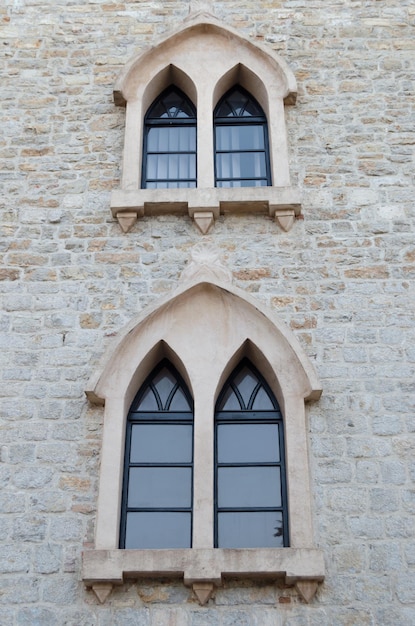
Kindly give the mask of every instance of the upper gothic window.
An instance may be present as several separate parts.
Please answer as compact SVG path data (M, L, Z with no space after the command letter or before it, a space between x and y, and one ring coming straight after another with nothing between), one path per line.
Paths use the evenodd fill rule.
M142 188L181 188L196 187L196 111L192 103L182 91L172 85L160 95L152 104L146 114L144 126L143 165Z
M270 164L268 144L267 122L264 112L256 100L242 87L236 86L226 93L219 102L214 113L215 151L215 184L219 187L254 187L271 185Z
M115 85L114 96L117 105L126 106L125 138L120 188L113 190L111 197L111 214L117 218L124 232L129 232L139 217L169 213L181 215L187 212L203 234L207 233L221 214L246 212L267 213L286 231L290 229L301 212L301 198L299 190L291 185L284 106L295 103L297 87L294 75L283 60L269 47L258 45L206 14L198 13L185 20L182 27L155 45L141 51L127 63Z

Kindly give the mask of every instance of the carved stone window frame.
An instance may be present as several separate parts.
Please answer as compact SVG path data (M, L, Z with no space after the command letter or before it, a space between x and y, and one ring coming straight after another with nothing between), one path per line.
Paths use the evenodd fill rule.
M216 266L210 261L189 267L179 288L170 296L148 309L121 332L114 346L105 356L103 366L91 379L86 393L91 403L105 405L95 542L94 549L84 551L82 577L86 587L91 587L103 602L113 587L130 578L151 577L182 577L186 585L192 586L201 604L207 601L214 587L220 585L225 577L283 578L287 584L294 584L306 602L311 599L325 574L323 554L314 544L312 520L312 497L310 487L305 401L319 399L321 387L313 367L294 335L258 302L231 284L227 271ZM213 547L214 507L214 407L219 393L233 369L245 357L250 360L268 383L280 406L284 418L286 457L290 547L263 549L219 549ZM126 419L132 400L149 373L164 358L169 359L182 377L194 399L194 507L192 548L181 550L119 550L119 535Z
M284 105L295 104L297 89L294 75L285 62L270 48L253 42L221 23L210 14L198 13L189 17L180 28L154 46L135 56L126 64L117 81L114 90L115 105L126 106L126 118L121 187L112 191L111 212L126 233L132 228L138 217L167 213L188 214L194 219L202 233L206 233L219 215L229 212L263 212L274 218L284 230L289 230L301 209L300 192L290 184L287 138L284 111ZM214 157L213 110L222 96L235 84L240 84L257 99L267 117L269 138L272 186L256 188L218 188L214 186ZM144 117L149 107L158 95L172 83L187 95L197 109L197 187L193 189L141 189L143 130Z

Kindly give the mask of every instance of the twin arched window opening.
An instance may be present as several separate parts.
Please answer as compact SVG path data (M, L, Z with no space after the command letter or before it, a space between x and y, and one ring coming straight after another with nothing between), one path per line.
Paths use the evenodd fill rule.
M283 422L278 404L266 382L250 362L245 358L231 375L220 393L215 410L215 488L214 502L215 512L214 545L220 548L282 547L289 545ZM192 543L193 479L193 403L184 381L169 361L164 360L156 367L139 391L130 408L127 423L120 540L120 547L129 549L190 548Z
M271 185L271 177L266 116L257 101L242 86L235 86L224 95L215 108L214 113L215 187L251 187ZM196 109L187 96L175 86L170 86L155 100L146 113L144 128L142 188L188 188L197 186L197 151L196 140L197 120Z

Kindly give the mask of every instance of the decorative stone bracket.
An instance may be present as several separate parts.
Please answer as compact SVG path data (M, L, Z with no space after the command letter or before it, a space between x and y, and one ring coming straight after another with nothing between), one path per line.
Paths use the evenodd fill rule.
M236 214L245 213L264 213L274 218L283 231L289 231L293 225L296 217L301 214L301 203L299 190L292 187L259 187L255 188L169 189L113 190L111 200L111 209L113 217L117 218L123 232L129 232L136 222L138 218L146 215L187 214L192 217L202 234L206 234L210 229L220 214L232 213Z
M319 582L323 581L325 573L323 555L320 550L312 548L294 548L262 549L198 549L176 550L92 550L83 552L82 580L87 588L92 588L100 603L104 603L115 585L121 585L127 579L134 579L146 577L183 577L185 585L191 587L201 605L207 604L215 588L222 585L223 577L239 577L255 579L276 579L283 578L286 584L295 586L298 592L305 602L309 603L316 593Z

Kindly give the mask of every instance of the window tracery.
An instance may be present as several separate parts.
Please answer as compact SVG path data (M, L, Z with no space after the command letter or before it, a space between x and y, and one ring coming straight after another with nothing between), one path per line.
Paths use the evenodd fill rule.
M284 61L269 48L250 41L209 15L198 14L189 17L182 27L155 46L136 56L126 66L115 85L114 98L117 105L126 105L126 122L121 187L112 192L111 211L125 232L131 229L138 217L148 214L154 215L166 213L187 214L194 219L202 233L206 233L218 217L226 211L266 213L277 221L283 230L289 230L302 210L299 191L290 182L287 138L283 105L294 104L296 96L296 85L294 76ZM172 85L182 92L197 110L196 155L189 158L182 174L160 176L149 173L142 157L142 147L148 132L146 113L151 104ZM262 130L264 118L268 123L267 137L252 125L248 147L229 156L229 150L218 148L215 179L215 156L213 111L224 94L237 87L240 94L244 91L255 95ZM221 172L226 163L238 163L239 172ZM156 149L154 161L160 165L162 160ZM216 148L220 145L222 131L218 130ZM217 129L224 119L217 118ZM150 182L156 182L155 188L151 188ZM261 142L261 147L257 148L255 142ZM228 125L235 124L228 119ZM197 160L197 174L194 166ZM167 187L161 188L162 181Z
M113 585L138 576L182 576L186 585L193 587L201 602L207 601L215 585L221 585L225 576L283 577L287 584L295 585L306 602L311 599L324 575L323 553L314 546L312 523L312 501L307 453L307 429L304 400L318 398L321 390L313 368L292 333L258 302L228 282L227 271L202 254L201 265L193 264L184 273L184 280L174 293L140 315L121 333L116 345L105 359L103 369L92 377L87 395L94 404L105 404L104 426L94 549L84 551L82 580L104 602ZM166 358L171 363L194 399L193 495L192 548L152 549L119 549L119 538L123 464L127 418L138 389L147 390L148 375ZM245 358L251 363L258 381L246 396L240 389L244 411L257 413L256 402L270 400L277 415L277 402L283 419L287 481L287 500L289 547L228 548L214 547L215 404L218 398L218 409L225 409L220 393L234 370ZM271 459L272 472L280 471L283 454L280 450L280 460ZM280 429L281 419L276 415L266 425ZM271 503L272 513L284 512L284 508ZM248 426L257 419L251 416L240 426ZM259 464L267 468L268 458Z

